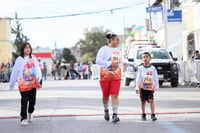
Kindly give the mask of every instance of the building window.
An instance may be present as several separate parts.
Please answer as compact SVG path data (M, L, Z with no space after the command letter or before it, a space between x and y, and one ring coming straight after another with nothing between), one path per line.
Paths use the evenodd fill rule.
M181 3L180 4L179 0L170 0L170 8L173 9L179 7Z

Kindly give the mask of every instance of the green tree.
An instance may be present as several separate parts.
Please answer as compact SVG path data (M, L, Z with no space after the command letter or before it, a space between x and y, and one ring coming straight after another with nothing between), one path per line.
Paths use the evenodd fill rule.
M17 48L17 53L20 53L20 49L23 43L27 42L29 39L26 37L28 36L26 36L22 33L22 29L20 21L19 22L17 13L15 13L16 27L15 27L11 29L11 33L16 35L14 43Z
M64 48L62 55L63 58L68 62L72 60L74 62L76 62L76 58L75 58L73 54L72 56L70 49L66 48Z
M98 51L102 46L107 44L106 33L110 30L104 30L103 27L92 27L90 31L86 30L84 34L84 39L79 39L81 40L77 43L80 45L80 50L81 56L85 58L84 60L88 60L92 61L95 60L96 56L96 55Z

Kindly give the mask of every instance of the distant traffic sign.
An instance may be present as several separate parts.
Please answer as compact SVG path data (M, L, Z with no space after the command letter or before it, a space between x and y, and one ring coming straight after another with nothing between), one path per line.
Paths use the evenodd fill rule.
M182 22L182 10L168 10L167 17L168 22Z
M155 12L159 12L163 10L163 9L162 5L157 5L159 6L155 6L147 7L146 10L147 13Z

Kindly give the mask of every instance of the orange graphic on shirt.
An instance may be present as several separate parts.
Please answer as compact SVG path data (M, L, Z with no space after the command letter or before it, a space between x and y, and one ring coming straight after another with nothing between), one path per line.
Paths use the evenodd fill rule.
M121 80L121 67L119 66L120 62L120 52L118 51L114 51L112 55L111 56L110 61L113 62L117 63L118 65L118 67L114 69L112 66L106 67L108 68L103 68L102 66L101 71L101 75L100 73L101 80Z
M24 67L23 74L19 77L19 81L18 85L19 89L20 92L32 90L30 89L34 88L38 88L36 89L40 88L40 84L38 83L36 78L35 67L34 61L33 59L28 61L27 61Z
M150 90L153 91L154 90L153 77L152 78L153 72L151 71L149 72L147 72L147 74L143 76L143 78L139 85L139 88L146 90Z

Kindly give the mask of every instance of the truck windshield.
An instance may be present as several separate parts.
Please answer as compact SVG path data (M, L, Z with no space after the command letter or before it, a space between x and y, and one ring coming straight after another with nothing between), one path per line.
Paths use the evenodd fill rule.
M155 50L148 50L144 49L146 50L138 50L137 53L137 59L142 59L142 56L144 52L149 52L151 56L152 59L170 59L170 57L167 51L165 50L159 50L161 49Z

